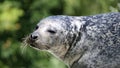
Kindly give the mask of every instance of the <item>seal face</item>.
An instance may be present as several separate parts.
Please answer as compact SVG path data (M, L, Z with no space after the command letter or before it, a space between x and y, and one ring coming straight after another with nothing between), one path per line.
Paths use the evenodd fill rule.
M60 58L61 59L72 68L119 68L120 66L120 13L110 13L106 14L102 14L90 16L79 16L81 17L73 16L63 16L65 15L51 16L46 18L40 21L37 25L34 31L30 36L26 38L26 42L32 46L32 47L37 48L41 50L45 50L50 51Z
M50 49L50 48L55 46L58 45L63 44L65 40L65 34L64 36L65 29L63 29L63 27L59 24L54 22L58 22L60 20L56 20L52 19L54 20L49 19L45 19L43 20L39 23L37 25L36 29L31 35L30 40L35 42L30 43L34 45L33 46L38 48L41 49Z
M33 47L37 48L41 50L47 50L51 51L61 58L64 58L64 56L69 48L71 44L72 46L73 44L71 43L73 43L76 38L77 40L77 36L81 35L77 33L79 32L79 30L82 25L83 24L78 22L80 22L80 19L75 18L71 16L72 17L66 16L62 16L63 15L59 16L51 16L44 19L39 22L36 27L33 33L28 37L27 42L28 43Z

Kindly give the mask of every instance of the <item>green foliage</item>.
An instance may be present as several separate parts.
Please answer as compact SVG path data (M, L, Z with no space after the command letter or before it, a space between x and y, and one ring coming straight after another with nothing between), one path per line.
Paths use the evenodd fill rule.
M119 0L65 0L65 5L64 12L65 14L74 15L85 15L96 14L101 13L112 12L110 11L114 12L118 12L118 11L120 8L120 7L117 7L118 3L119 5Z
M31 12L31 20L30 18L31 22L37 21L35 20L39 21L38 20L47 16L52 15L51 13L53 12L51 11L56 9L54 8L59 8L59 5L60 0L55 0L51 2L51 0L37 0L35 1L31 4L29 8ZM57 5L58 7L56 7ZM60 10L60 12L61 12L61 11Z
M21 44L24 37L30 33L31 33L34 28L34 27L39 21L41 19L48 16L53 15L63 15L61 14L68 15L74 15L79 16L84 15L88 15L101 13L112 12L119 12L120 10L120 1L118 0L0 0L0 68L67 68L64 64L50 54L45 52L41 52L32 48L28 47L29 46L21 48L22 45L23 47L23 44Z
M7 30L9 31L19 29L19 24L15 22L19 20L19 17L23 15L23 11L20 9L16 7L15 7L13 3L8 1L6 1L0 4L0 31Z

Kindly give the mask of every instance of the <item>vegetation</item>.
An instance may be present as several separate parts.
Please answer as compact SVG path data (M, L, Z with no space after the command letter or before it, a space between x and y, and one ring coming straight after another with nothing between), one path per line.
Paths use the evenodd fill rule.
M120 10L120 0L0 0L0 68L66 68L66 66L61 62L55 58L51 55L45 52L41 52L25 46L21 48L21 46L23 46L22 42L24 37L28 35L29 33L33 31L34 27L39 21L41 19L48 16L53 15L71 15L78 16L85 15L89 15L101 13L114 12L119 12Z

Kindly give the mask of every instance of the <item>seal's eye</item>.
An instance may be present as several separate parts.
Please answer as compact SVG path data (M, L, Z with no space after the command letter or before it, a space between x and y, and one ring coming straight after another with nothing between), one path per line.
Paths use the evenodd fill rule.
M48 30L46 31L52 34L55 34L57 32L54 30Z
M35 29L36 30L40 27L36 26Z

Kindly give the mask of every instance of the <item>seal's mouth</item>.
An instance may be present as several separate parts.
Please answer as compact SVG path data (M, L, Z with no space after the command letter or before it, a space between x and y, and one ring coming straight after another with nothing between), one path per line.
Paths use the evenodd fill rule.
M36 40L33 40L29 37L31 36L27 36L26 38L25 36L24 43L33 47L36 47L35 44L36 46L35 41Z
M40 43L36 43L37 40L32 39L30 38L32 37L28 36L24 39L24 43L30 46L31 47L36 48L42 50L46 50L50 49L50 46L46 45L41 45Z

